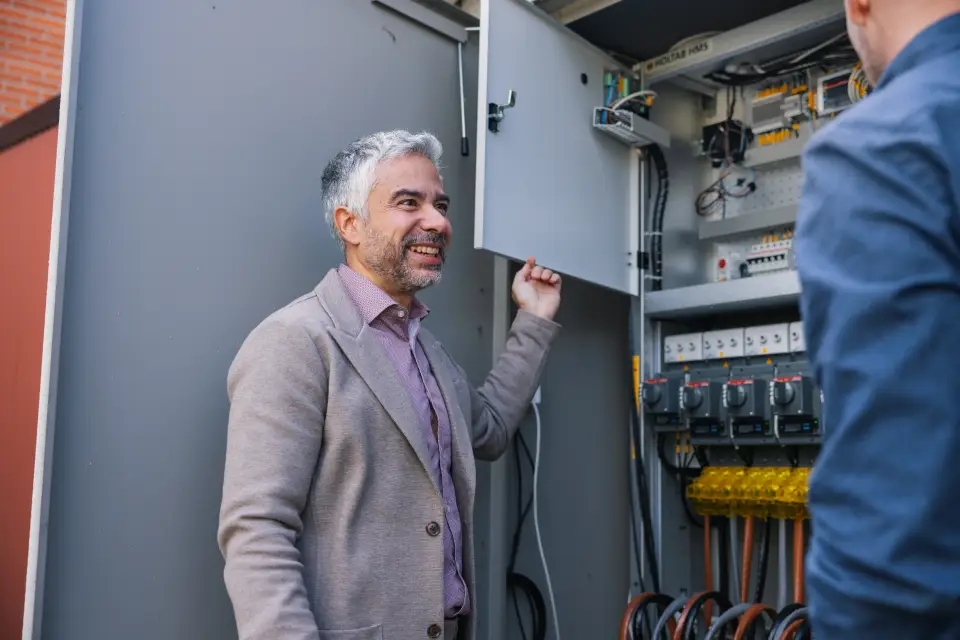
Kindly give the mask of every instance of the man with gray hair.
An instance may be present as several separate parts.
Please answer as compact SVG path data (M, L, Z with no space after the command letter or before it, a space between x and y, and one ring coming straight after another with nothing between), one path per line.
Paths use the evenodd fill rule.
M421 325L429 312L415 293L439 281L450 244L449 200L437 169L442 146L433 135L394 131L370 135L349 145L330 162L322 176L323 200L330 229L344 251L345 263L327 273L316 289L269 316L246 338L227 375L230 410L225 474L218 540L225 559L225 577L241 640L404 640L416 638L474 638L476 604L473 523L475 459L494 460L503 454L531 403L550 346L560 328L552 321L560 302L561 277L529 260L514 278L512 292L519 309L501 356L479 390L473 387L445 348Z

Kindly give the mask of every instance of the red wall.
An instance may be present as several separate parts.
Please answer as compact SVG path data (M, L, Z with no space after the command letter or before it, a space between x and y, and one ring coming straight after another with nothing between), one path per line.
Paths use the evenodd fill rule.
M0 0L0 126L59 93L63 55L66 0Z
M0 638L19 638L21 634L35 449L47 273L56 156L57 128L52 128L0 153L0 488Z

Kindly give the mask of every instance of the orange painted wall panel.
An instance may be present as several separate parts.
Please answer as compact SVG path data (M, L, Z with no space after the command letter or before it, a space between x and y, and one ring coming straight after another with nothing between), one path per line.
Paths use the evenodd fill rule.
M47 273L56 157L57 129L52 128L0 153L0 313L0 488L0 593L0 638L18 638L21 633L35 449Z

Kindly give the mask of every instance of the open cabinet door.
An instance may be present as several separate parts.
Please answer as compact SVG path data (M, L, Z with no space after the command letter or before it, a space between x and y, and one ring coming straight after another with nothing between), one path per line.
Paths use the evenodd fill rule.
M481 12L475 246L519 261L533 255L538 262L563 274L631 294L639 292L639 274L635 260L639 242L639 157L627 145L592 128L592 110L603 104L604 72L624 68L526 0L483 0ZM503 119L491 126L488 111L506 103L512 90L516 104L503 110Z

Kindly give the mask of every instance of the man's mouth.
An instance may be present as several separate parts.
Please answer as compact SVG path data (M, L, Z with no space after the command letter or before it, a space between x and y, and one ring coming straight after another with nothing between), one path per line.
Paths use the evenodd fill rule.
M412 252L429 257L440 257L441 251L439 247L431 245L412 245L407 248Z

